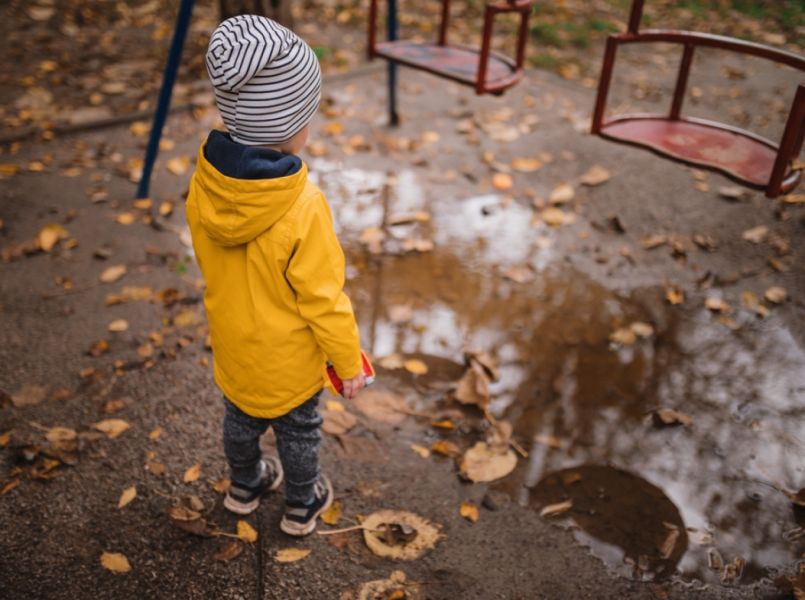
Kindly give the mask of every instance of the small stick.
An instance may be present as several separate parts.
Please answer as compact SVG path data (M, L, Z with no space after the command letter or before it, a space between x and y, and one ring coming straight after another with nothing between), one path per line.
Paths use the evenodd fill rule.
M223 537L227 537L237 539L241 539L238 535L225 532L221 531L214 531L210 533L213 536Z
M363 530L366 528L361 524L335 530L323 531L317 531L318 535L331 535L348 532L356 530Z

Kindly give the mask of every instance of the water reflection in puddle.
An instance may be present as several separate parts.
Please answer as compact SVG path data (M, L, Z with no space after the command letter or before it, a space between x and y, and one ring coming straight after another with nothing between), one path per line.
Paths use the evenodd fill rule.
M383 223L383 207L377 200L386 178L382 173L346 172L335 167L323 179L357 275L350 283L365 340L376 357L396 352L430 357L431 364L458 364L467 345L491 351L500 363L502 379L493 386L493 413L514 423L516 438L530 446L530 456L500 487L537 510L556 499L572 498L579 511L567 512L579 538L616 569L631 576L663 576L675 568L685 576L719 582L735 559L745 561L739 581L746 584L790 565L805 552L804 519L784 495L761 482L772 482L796 489L804 482L805 410L805 353L775 318L733 331L716 322L706 310L667 306L661 288L646 288L619 295L582 274L562 267L548 244L538 242L542 234L530 224L530 210L490 195L463 201L431 197L409 172L397 174L387 210L399 212L427 208L434 214L428 230L436 242L435 252L368 258L355 241L360 230ZM626 348L614 348L608 338L616 328L639 320L653 324L655 335ZM655 429L647 415L657 407L673 407L693 417L691 427ZM533 283L519 285L500 277L501 266L529 263L539 275ZM388 307L401 304L411 306L414 316L404 324L390 321ZM562 485L561 475L576 471L581 477L572 486ZM674 527L679 531L672 547L663 546ZM456 368L442 370L454 378Z

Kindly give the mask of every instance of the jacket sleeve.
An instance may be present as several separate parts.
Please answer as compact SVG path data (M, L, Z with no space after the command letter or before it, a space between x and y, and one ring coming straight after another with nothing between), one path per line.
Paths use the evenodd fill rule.
M350 300L343 291L345 267L344 255L335 233L329 209L323 197L319 197L312 201L313 206L300 221L286 272L286 277L294 291L299 312L311 328L319 346L331 362L342 379L351 379L362 371L359 332Z

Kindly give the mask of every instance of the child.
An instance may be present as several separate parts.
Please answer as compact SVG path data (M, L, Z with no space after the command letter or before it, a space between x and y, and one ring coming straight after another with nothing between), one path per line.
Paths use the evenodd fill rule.
M332 504L333 490L329 480L318 471L321 416L316 412L326 359L332 362L344 385L344 395L351 398L364 386L358 330L351 304L343 291L345 258L334 232L331 213L322 192L307 178L307 167L296 154L305 146L310 122L321 100L321 73L312 49L291 31L264 17L243 14L224 21L212 35L206 59L218 107L229 134L213 130L201 147L186 204L187 217L198 262L206 283L205 302L214 356L214 377L225 396L224 449L231 471L231 486L223 505L239 515L254 512L265 492L275 490L285 481L286 508L280 527L289 535L304 536L315 530L317 517ZM271 426L275 432L279 459L261 456L259 438Z

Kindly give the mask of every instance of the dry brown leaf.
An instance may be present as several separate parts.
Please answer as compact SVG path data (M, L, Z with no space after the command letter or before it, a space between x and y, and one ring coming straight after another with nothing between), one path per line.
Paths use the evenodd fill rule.
M611 176L610 172L605 168L599 165L595 165L588 170L581 178L581 183L588 186L598 186L610 180Z
M667 531L667 535L658 546L658 549L662 558L668 560L671 556L676 546L680 533L680 532L677 526L666 522L662 522Z
M741 187L733 186L722 186L718 188L718 194L722 197L731 200L739 200L743 198L747 195L747 191Z
M100 558L100 562L104 568L112 572L119 573L126 573L131 571L131 566L126 556L120 553L115 553L103 552Z
M190 169L190 160L189 156L184 155L182 156L176 157L169 159L166 163L166 167L168 171L177 176L183 175Z
M345 412L346 410L343 403L337 400L327 400L325 403L325 409L335 412Z
M108 331L113 332L123 332L129 329L129 323L124 319L116 319L109 323L108 328L107 326Z
M191 483L196 481L199 479L201 471L201 464L197 463L188 468L184 474L183 478L183 482L187 483Z
M731 307L728 302L727 302L721 298L715 297L706 297L704 305L710 310L714 312L721 313L727 313L731 311Z
M133 501L137 494L136 486L132 486L125 489L120 496L118 504L118 508L121 509Z
M429 522L416 514L404 511L386 510L381 510L367 516L362 523L364 540L371 551L378 556L399 560L415 560L434 547L440 537L438 529ZM404 540L388 539L393 536L388 535L395 530L402 530L406 535Z
M784 288L777 286L773 286L766 290L764 294L764 298L769 302L776 304L781 304L786 301L788 296L787 292Z
M466 451L460 465L460 469L464 477L474 482L489 482L506 476L514 469L517 463L517 458L513 451L507 448L503 449L498 447L494 448L483 442L477 442L474 446Z
M431 451L444 456L451 457L457 456L461 453L459 447L454 443L448 440L437 440L431 444Z
M289 563L296 562L305 558L312 553L312 549L294 548L288 548L286 549L281 549L276 551L274 558L277 563Z
M628 327L622 327L613 332L609 337L610 342L624 346L632 346L636 341L636 334Z
M124 265L115 265L107 268L102 272L99 278L101 282L106 283L110 283L115 282L122 278L127 272L127 267Z
M364 390L351 401L354 407L368 417L391 425L397 425L403 422L408 411L407 405L404 399L399 395L393 392L379 388L370 388Z
M637 321L630 324L629 329L635 333L635 335L641 338L648 338L654 335L654 330L653 326L648 323Z
M47 389L42 386L33 384L25 385L16 392L11 395L12 404L16 407L22 407L35 405L41 403L46 397L47 393Z
M130 212L123 212L115 216L116 222L122 225L131 225L136 219L134 214Z
M332 503L330 507L321 514L321 520L326 524L332 526L336 525L342 516L343 508L341 500L337 500Z
M257 541L258 535L256 530L247 522L243 520L239 520L237 523L237 536L243 541L249 543L253 543Z
M482 408L487 407L490 401L489 386L489 378L482 365L476 361L471 361L470 366L459 381L454 394L455 399L462 404L476 405Z
M764 225L760 225L753 228L747 230L742 233L742 238L745 240L755 244L759 244L763 242L768 235L769 231L768 227Z
M155 428L148 434L149 440L154 441L158 440L163 432L163 428L160 426L158 426Z
M93 428L107 435L108 438L115 439L125 431L130 428L130 424L124 420L120 419L106 419L92 425Z
M382 357L377 360L377 365L385 369L390 370L400 369L404 367L404 360L402 356L398 353L394 353L389 355Z
M684 302L685 298L684 293L680 288L670 287L666 289L665 297L667 301L672 305L680 305Z
M568 499L568 500L544 506L540 512L540 517L548 517L561 515L571 509L573 505L572 499Z
M174 210L174 203L171 201L164 201L160 203L158 211L161 217L167 217L171 216Z
M215 560L224 561L232 560L241 554L243 550L243 545L237 541L233 540L222 547L214 556Z
M436 420L431 421L431 426L439 429L450 430L454 430L456 426L454 422L450 419L444 418L446 419L442 419Z
M431 451L427 448L416 444L411 444L410 447L414 452L418 454L421 458L426 459L430 456Z
M520 284L527 283L533 281L536 276L532 268L528 266L523 266L515 265L506 270L503 274L504 277Z
M562 204L571 201L575 196L575 190L572 185L565 183L556 187L550 194L549 201L552 204Z
M0 488L0 496L4 495L10 492L16 488L20 485L21 481L20 479L12 479Z
M567 220L567 214L562 210L555 207L550 207L541 211L540 215L543 221L548 225L552 227L561 227Z
M783 202L787 204L801 204L805 203L805 194L788 194L783 197Z
M331 435L341 435L346 433L352 429L357 423L357 418L352 414L343 410L341 411L334 411L329 409L325 409L320 412L323 418L322 430Z
M501 191L507 191L513 189L514 183L512 176L506 173L502 173L498 172L493 175L492 180L492 184L495 189Z
M512 160L511 165L513 169L520 172L529 173L539 170L542 166L542 162L535 158L519 157Z
M59 240L65 239L69 236L69 232L63 227L57 224L47 224L41 228L37 236L37 242L39 247L46 252L50 252Z
M11 440L12 429L0 435L0 448L5 447Z
M333 136L341 134L345 129L343 124L337 121L330 121L320 129L321 133L327 136Z
M469 501L463 501L460 506L460 515L466 519L474 523L479 520L479 511L477 505Z
M652 422L658 427L679 425L688 426L692 425L693 421L692 417L682 412L668 408L660 408L654 410L652 413Z
M76 440L77 434L75 430L70 428L61 427L53 427L48 430L45 437L48 441L56 447L63 447Z

